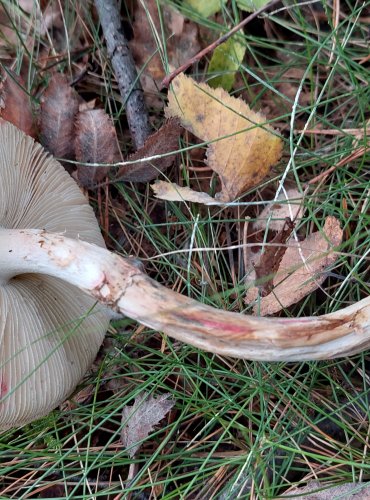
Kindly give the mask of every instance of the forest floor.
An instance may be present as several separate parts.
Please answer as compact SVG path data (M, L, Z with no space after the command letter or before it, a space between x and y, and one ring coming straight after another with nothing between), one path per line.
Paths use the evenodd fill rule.
M275 218L284 221L292 206L296 208L293 233L300 242L315 232L323 233L326 219L333 216L341 229L340 242L325 272L313 271L317 285L299 296L296 288L288 290L289 300L273 312L280 317L314 316L336 311L369 295L370 209L368 134L370 121L369 42L370 2L320 1L277 3L238 32L237 45L230 44L215 62L211 52L188 68L186 74L195 81L223 86L230 95L244 101L282 137L282 155L261 180L222 205L160 200L151 189L154 178L215 196L222 186L219 178L206 162L206 149L210 141L186 130L170 137L159 131L162 147L153 151L164 159L173 153L162 172L160 160L147 181L142 170L134 168L126 181L116 166L94 170L78 165L92 161L72 151L64 154L43 143L68 169L90 199L109 249L141 260L148 274L167 287L218 308L245 314L260 314L263 301L258 286L251 301L250 254L245 243L271 241L273 235L260 216L267 203L290 190L294 195L277 198L280 206L289 211ZM0 434L0 498L141 499L271 499L285 495L315 479L321 486L369 480L370 388L370 359L367 352L341 359L304 362L260 362L223 357L183 344L126 318L113 321L94 366L70 399L42 420ZM18 81L13 102L1 104L22 115L20 93L30 96L34 120L26 126L41 143L47 134L38 132L48 126L41 110L57 84L57 99L51 106L57 114L68 110L71 88L81 113L96 109L113 145L90 154L99 163L114 164L136 152L94 3L71 0L22 1L4 0L0 7L0 56L6 95L10 95L11 81ZM133 0L121 4L121 18L141 78L152 131L159 130L164 122L168 91L160 86L164 77L248 16L248 0L231 0L226 2ZM140 413L134 425L140 443L131 454L122 436L127 408L144 399L149 405L146 411L160 414L146 433ZM75 122L81 128L70 133L80 136L85 125L82 114ZM158 398L172 403L158 411ZM65 79L55 84L56 72ZM215 2L214 12L206 12Z

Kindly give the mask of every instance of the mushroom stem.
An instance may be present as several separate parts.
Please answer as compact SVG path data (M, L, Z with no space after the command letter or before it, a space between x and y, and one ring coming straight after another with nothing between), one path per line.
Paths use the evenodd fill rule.
M149 277L128 258L122 257L107 250L85 242L64 237L62 234L48 233L42 230L16 230L0 229L0 268L7 270L0 278L4 280L23 273L41 273L60 278L76 286L110 308L156 330L161 331L177 339L207 351L237 357L265 361L296 361L332 358L357 353L370 345L370 297L339 311L324 316L292 319L268 318L259 318L218 310L167 289Z

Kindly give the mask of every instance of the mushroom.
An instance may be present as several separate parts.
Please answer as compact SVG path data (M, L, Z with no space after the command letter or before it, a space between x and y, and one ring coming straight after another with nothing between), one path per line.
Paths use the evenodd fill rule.
M5 261L0 269L0 389L0 427L5 428L26 423L48 413L66 398L73 390L95 358L109 324L109 313L102 307L96 307L96 301L74 286L58 278L39 273L37 267L24 273L16 267L7 268ZM21 234L24 228L42 228L47 231L63 233L67 237L84 240L102 247L104 243L92 210L74 181L64 170L59 163L45 153L41 146L9 123L3 122L0 127L0 233L5 236L7 229L14 229ZM9 252L19 243L1 237L0 253Z
M39 145L9 124L1 124L0 129L0 169L5 171L0 187L0 280L6 292L0 296L1 345L0 364L2 379L2 401L0 405L0 427L20 424L44 414L69 394L91 361L97 348L91 349L94 334L99 330L99 342L108 323L107 313L94 307L95 300L156 330L162 331L177 339L211 352L242 358L266 361L297 361L332 358L356 353L370 345L370 297L336 312L318 317L296 318L258 318L218 310L167 289L150 278L130 259L115 254L102 247L91 212L78 195L76 187L64 192L64 209L67 213L67 205L72 205L72 213L66 222L56 210L57 187L67 178L62 167L44 153ZM33 194L49 191L42 203L23 191L26 180L31 185ZM40 334L27 339L31 334L28 324L35 321ZM26 311L27 321L20 320L19 302ZM82 362L74 351L82 346L84 356ZM74 363L80 363L73 376L67 377ZM86 219L78 221L78 209L86 215ZM91 297L92 301L77 292L76 287ZM11 195L11 179L18 181ZM64 290L69 290L70 298L61 298ZM31 211L40 218L38 222L30 218ZM36 289L44 296L36 301ZM54 321L44 319L46 312ZM26 296L26 286L31 288ZM56 223L51 221L53 213ZM84 321L97 321L92 324Z

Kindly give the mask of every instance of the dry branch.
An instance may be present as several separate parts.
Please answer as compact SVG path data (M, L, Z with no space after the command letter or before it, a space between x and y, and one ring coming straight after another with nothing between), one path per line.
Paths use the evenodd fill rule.
M107 44L108 55L111 61L121 96L126 109L126 114L131 135L135 148L137 149L143 146L151 131L148 112L145 104L143 92L132 55L120 21L120 14L116 0L95 0L95 5L98 12L101 24Z

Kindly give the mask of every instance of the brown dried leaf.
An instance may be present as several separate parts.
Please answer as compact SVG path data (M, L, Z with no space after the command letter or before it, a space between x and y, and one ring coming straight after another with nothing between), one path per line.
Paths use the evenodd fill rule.
M76 133L75 144L76 160L83 163L113 163L120 160L120 155L115 128L108 114L102 109L97 109L93 110L86 110L79 113L76 120ZM77 170L77 176L79 181L82 185L87 187L102 181L109 171L110 167L90 167L86 165L78 165Z
M40 122L40 141L48 151L58 158L63 159L74 159L74 124L79 104L79 97L75 90L69 85L66 77L59 73L55 73L50 80L49 85L43 96L41 101Z
M179 117L183 126L202 140L211 142L208 147L207 156L207 163L220 177L222 185L222 191L216 196L219 200L225 202L233 200L243 192L259 183L268 173L270 169L281 157L282 149L282 142L271 127L265 124L266 120L262 115L251 110L243 100L232 97L221 88L213 89L203 83L198 83L181 73L173 82L172 88L169 94L169 103L165 113L167 117L175 116Z
M299 221L302 216L303 211L302 194L295 188L286 189L286 192L281 192L276 201L272 203L268 203L259 215L257 219L253 224L253 228L256 230L265 229L267 228L272 231L281 231L285 225L287 216L295 223Z
M165 75L165 70L158 47L158 39L162 37L162 30L164 30L164 38L169 41L166 48L166 58L170 66L178 67L201 49L198 40L198 25L186 18L172 6L164 5L160 6L161 16L160 20L157 0L148 0L144 2L136 2L133 27L134 37L129 44L136 63L141 69L141 82L150 105L156 107L163 108L163 100L157 95L161 82Z
M286 243L290 236L294 228L294 223L287 217L283 227L270 242L271 245L266 248L260 257L258 263L254 264L256 279L259 283L258 286L260 290L260 294L264 297L270 294L273 288L273 282L274 276L278 269L285 253L287 248Z
M134 37L130 43L130 47L136 62L141 67L145 67L145 72L151 75L154 79L159 81L164 75L164 70L156 42L156 32L160 33L160 21L158 11L158 6L156 0L149 0L144 3L138 2L134 13L133 31Z
M174 8L174 5L163 5L162 9L162 13L165 26L165 32L169 42L167 45L168 60L170 65L176 67L180 66L201 49L198 37L199 24L187 18Z
M262 298L254 307L254 312L263 316L273 314L297 302L318 288L326 278L325 270L337 260L337 253L332 250L341 243L343 234L339 221L334 217L330 216L326 218L323 230L311 234L303 241L297 242L291 238L289 245L283 257L278 270L273 279L274 288L268 296ZM258 291L257 287L252 287L247 292L245 301L249 303L257 299Z
M171 118L165 122L159 130L149 136L143 147L128 158L129 162L158 155L162 155L178 149L178 143L182 128L177 118ZM117 175L117 180L136 182L148 182L158 177L159 172L164 171L172 165L176 157L176 153L171 155L145 162L130 165L126 165L120 168Z
M135 455L141 445L140 441L144 440L152 431L154 426L158 424L166 415L171 409L176 402L167 399L172 395L168 393L160 395L156 398L148 393L143 393L136 397L133 405L125 407L122 412L122 421L121 440L131 458Z
M7 71L2 71L2 81L0 87L0 116L5 120L10 122L26 133L28 135L34 138L36 137L36 129L33 116L30 98L27 92L25 83L22 77L7 69Z

